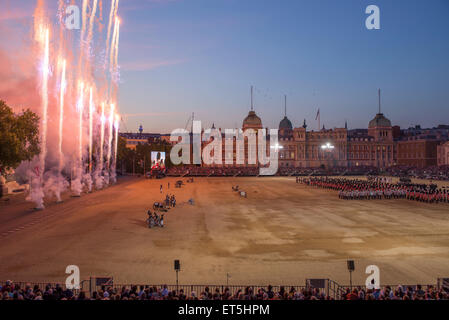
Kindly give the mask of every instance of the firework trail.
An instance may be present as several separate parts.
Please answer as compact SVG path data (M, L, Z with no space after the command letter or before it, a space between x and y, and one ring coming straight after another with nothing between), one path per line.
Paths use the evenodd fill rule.
M114 124L115 132L114 151L114 155L113 166L111 173L111 177L112 183L115 183L116 181L116 172L117 158L118 146L118 142L119 134L118 136L119 128L119 117L117 113L115 116L115 120Z
M93 115L95 107L94 105L93 94L93 89L91 86L90 90L89 107L89 148L88 173L86 179L88 187L89 192L92 192L92 179L93 157Z
M66 78L66 60L63 60L62 63L61 82L60 86L59 111L59 138L58 142L59 160L59 171L61 172L63 168L63 149L62 151L63 135L64 113L64 101L66 86L67 85Z
M89 26L88 37L87 42L89 46L92 41L94 25L96 13L97 12L98 0L93 0L93 4L92 11L90 18Z
M105 120L106 122L105 113L105 105L106 104L102 103L101 108L101 113L100 122L101 120L100 129L100 141L99 156L97 169L96 178L96 188L100 189L104 187L103 186L104 181L102 175L103 171L104 153L104 147L105 125Z
M117 18L115 19L114 30L112 39L112 43L110 52L109 63L110 73L112 85L110 89L110 95L111 99L114 99L115 89L117 79L116 74L116 67L114 63L115 61L115 55L116 43L118 39L117 37L119 30L119 19Z
M64 159L63 151L62 147L63 143L63 136L64 114L64 102L66 86L67 86L66 79L66 60L63 60L59 63L63 65L62 66L60 87L59 108L59 125L58 148L59 159L58 168L58 180L63 179L62 174ZM57 188L56 193L57 201L60 202L61 200L61 192L62 186L59 187L61 188Z
M110 41L112 26L113 20L115 23L116 9L116 2L119 0L112 0L111 5L109 19L107 34L106 43L106 57L108 57L110 48Z
M113 132L114 121L115 111L115 105L111 104L109 119L109 125L108 146L107 164L108 176L108 183L114 181L109 181L109 179L113 177L112 166L112 152Z
M83 121L84 101L84 83L82 82L80 83L79 96L78 104L79 120L79 159L78 159L82 164L83 156Z
M44 176L47 152L47 136L48 114L48 88L49 66L49 29L42 29L43 35L43 45L44 47L42 71L42 83L41 90L42 104L41 127L40 129L41 133L41 142L40 165L40 176L41 186L44 182ZM43 196L37 203L37 209L44 209Z
M84 99L84 83L80 81L79 86L79 92L77 105L77 109L79 114L79 118L78 129L79 130L78 137L78 143L79 141L78 150L78 156L76 170L76 179L72 183L72 190L75 196L80 196L82 191L82 187L83 169L84 165L83 164L83 121Z
M55 195L58 203L61 199L62 192L70 179L72 192L76 196L81 195L85 184L91 192L93 177L97 189L104 188L106 178L115 181L119 128L119 121L117 100L119 75L118 60L120 33L120 21L117 15L119 0L108 1L111 5L106 40L106 57L104 49L94 46L94 41L102 32L103 5L106 1L100 0L82 0L82 23L80 33L67 32L65 17L68 6L77 4L76 0L57 0L57 15L46 12L45 0L38 0L34 13L34 42L30 54L33 60L39 62L37 79L39 84L36 91L40 98L39 108L40 124L40 154L24 166L24 176L30 183L30 192L27 198L35 202L35 208L44 209L44 197ZM101 102L101 113L96 107ZM54 135L57 139L47 139Z
M111 168L111 163L112 149L113 129L114 124L115 106L114 104L111 104L109 119L109 126L108 145L107 164L108 170L112 169Z
M114 151L115 156L115 160L117 160L118 145L118 141L119 135L118 137L119 130L120 118L118 114L116 114L115 127L115 153Z
M92 153L93 149L93 116L94 108L93 93L93 89L91 86L90 90L89 109L89 171L91 174L92 170L92 165L93 157Z
M117 75L117 69L114 63L115 59L116 46L118 38L117 37L119 30L119 26L120 22L117 16L117 11L119 0L115 0L111 7L110 19L108 29L112 29L112 22L114 25L112 36L112 42L110 36L110 30L108 30L107 48L106 55L106 59L109 59L109 65L110 81L108 89L108 95L110 101L116 101L116 89L118 76Z
M83 0L82 7L82 22L81 37L81 47L83 47L83 43L85 39L85 35L87 23L87 15L88 1L90 0Z
M113 74L114 70L114 59L115 55L114 54L115 50L115 46L117 38L117 34L119 27L119 22L118 18L116 18L114 24L114 28L111 46L109 61L110 61L110 71L111 75Z
M120 27L120 21L117 17L117 29L114 47L114 58L113 62L114 74L113 82L116 86L117 87L118 79L118 55L119 47ZM115 90L115 94L117 90L117 89L116 87Z
M83 66L85 51L86 51L85 40L85 36L87 20L86 18L87 14L87 8L88 0L83 0L82 7L82 23L80 39L80 45L78 69L78 76L81 77L83 73L83 69L84 65Z
M62 57L63 55L65 41L64 40L64 27L63 18L64 2L63 0L59 0L58 5L58 18L60 26L59 29L59 40L58 46L59 44L58 53L58 57ZM61 63L58 63L57 68L57 74L60 74L62 66Z

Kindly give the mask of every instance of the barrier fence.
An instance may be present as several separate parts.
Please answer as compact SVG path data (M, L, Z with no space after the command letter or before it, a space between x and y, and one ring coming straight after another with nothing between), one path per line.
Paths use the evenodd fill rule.
M230 294L230 295L234 295L239 292L239 291L243 293L250 289L255 295L260 288L266 289L269 287L266 285L262 286L248 285L249 286L241 285L122 285L118 284L111 286L104 286L107 287L111 287L116 290L120 291L124 288L129 289L134 286L138 288L144 287L145 288L155 288L160 289L166 287L168 291L172 292L174 291L178 293L182 291L185 295L190 296L195 293L197 297L203 292L207 290L212 294L215 294L217 288L220 294L224 293L226 289ZM271 286L273 291L278 293L281 289L283 287L286 292L289 292L293 288L297 291L299 291L306 288L306 286L299 286L295 285L291 286L286 285L284 286Z
M329 279L307 279L305 285L202 285L197 284L193 285L180 284L178 285L152 284L118 284L114 283L112 278L92 278L81 281L80 288L72 291L76 295L83 291L89 298L95 291L102 290L111 288L118 293L126 289L130 290L136 286L139 292L141 288L152 288L157 290L161 290L165 288L170 292L174 292L178 295L181 291L188 297L194 296L199 298L203 292L207 291L212 294L216 293L223 294L226 290L232 297L240 292L244 293L250 290L256 295L261 288L266 292L270 286L272 292L290 292L292 289L297 292L308 290L318 289L324 295L332 299L339 300L344 299L348 289L352 290L353 288L366 289L365 285L341 285L334 281ZM32 289L38 288L42 291L46 291L48 287L54 289L59 287L63 290L67 289L65 283L51 282L35 282L13 281L13 286L17 285L23 290L27 285ZM437 290L441 289L449 293L449 278L438 278L436 284L430 284L420 285L424 289L432 288ZM380 289L384 289L388 287L394 289L401 285L404 289L411 288L413 291L417 289L418 284L405 285L396 284L394 285L382 285ZM0 286L4 286L7 281L0 281Z

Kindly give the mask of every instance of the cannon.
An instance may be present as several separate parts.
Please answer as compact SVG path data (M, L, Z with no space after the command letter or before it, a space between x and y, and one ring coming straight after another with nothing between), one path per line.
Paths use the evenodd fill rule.
M153 205L153 210L157 210L167 212L167 210L164 204L165 203L159 202L155 202Z

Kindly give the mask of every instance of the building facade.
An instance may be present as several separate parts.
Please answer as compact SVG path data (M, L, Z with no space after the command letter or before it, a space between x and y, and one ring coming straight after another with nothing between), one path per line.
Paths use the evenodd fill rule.
M401 166L408 166L422 168L437 165L437 149L440 141L436 140L416 139L403 139L398 141L397 142L397 164Z
M347 130L347 126L343 128L325 129L324 127L319 131L307 131L307 126L305 120L303 126L299 128L293 128L290 120L286 117L280 122L279 129L280 144L282 147L279 158L280 166L287 167L322 167L327 168L338 167L371 166L380 168L384 168L395 165L395 145L393 137L393 128L390 121L380 112L369 124L368 129Z
M447 142L440 144L437 148L437 162L438 166L449 166L449 142Z
M432 166L449 164L449 144L448 140L449 126L441 125L435 128L427 129L422 129L418 127L402 130L397 126L392 126L391 122L384 114L379 112L369 123L367 129L360 129L348 130L347 127L328 130L324 128L319 131L307 131L307 126L305 120L303 127L293 128L291 121L285 116L279 124L279 133L281 149L279 157L280 167L306 167L310 168L319 167L329 168L336 167L374 167L384 169L393 166L409 166L421 168Z
M279 167L314 168L335 168L372 167L383 169L394 166L410 166L420 168L439 165L448 165L449 161L449 126L440 126L430 129L422 129L418 126L402 130L397 126L392 126L391 122L380 110L369 123L367 129L357 129L349 130L346 124L344 128L325 129L308 131L305 119L303 126L295 128L286 114L279 124L279 143L277 147L279 151ZM235 138L229 143L233 146L232 150L226 149L225 133L220 130L222 138L222 147L221 154L208 153L203 151L213 139L201 142L203 161L202 166L226 166L230 167L259 166L260 162L248 163L249 155L248 139L245 137L244 147L239 152L244 154L244 163L240 164L237 160L237 144ZM140 143L147 143L151 140L163 140L168 142L170 139L169 135L147 134L141 132L136 134L120 134L127 139L127 147L134 148ZM249 129L258 130L264 130L261 118L257 115L252 107L242 124L242 131L245 132ZM270 153L270 137L266 128L267 140L266 151ZM232 163L226 160L232 159ZM191 153L191 164L193 158ZM256 155L258 150L256 145Z
M120 133L120 137L124 138L126 142L126 146L127 148L135 150L139 144L143 144L141 145L157 142L161 140L161 135L159 134L147 133Z

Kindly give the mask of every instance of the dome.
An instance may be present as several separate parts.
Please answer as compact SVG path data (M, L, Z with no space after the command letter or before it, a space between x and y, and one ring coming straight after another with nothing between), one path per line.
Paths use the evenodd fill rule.
M243 124L243 129L251 128L254 129L262 129L262 122L260 118L256 115L255 111L250 111L247 117L244 119Z
M291 121L285 116L281 121L279 125L279 129L291 129L289 130L293 129L293 127Z
M384 116L383 113L378 113L375 117L374 119L369 122L369 128L382 127L391 127L391 121Z

